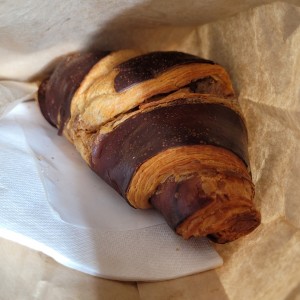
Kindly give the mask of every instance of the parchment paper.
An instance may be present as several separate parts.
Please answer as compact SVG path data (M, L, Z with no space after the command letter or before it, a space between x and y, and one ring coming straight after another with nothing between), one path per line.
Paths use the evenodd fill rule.
M250 156L253 178L256 188L256 202L262 213L262 225L252 234L228 245L215 247L225 260L225 265L216 271L230 299L297 299L292 296L300 292L300 131L300 8L286 3L275 3L247 11L225 20L202 26L198 31L202 46L200 52L204 56L220 62L229 70L239 97L247 122L249 132Z
M8 78L24 80L33 77L54 58L59 55L88 45L107 48L140 47L147 50L184 50L217 61L227 68L233 80L249 128L250 155L253 178L256 185L256 202L262 213L262 225L252 234L235 242L215 247L224 259L224 266L216 270L219 279L229 299L295 299L300 292L300 207L299 203L300 187L300 79L300 33L299 24L300 16L299 1L277 2L249 9L263 1L244 1L241 8L241 1L216 1L194 1L182 4L177 1L163 5L163 9L158 9L159 5L156 1L127 1L123 11L113 9L114 1L107 11L108 18L99 20L99 30L88 26L88 18L97 19L97 9L85 8L81 24L74 28L74 19L60 18L71 24L51 41L45 32L47 28L35 29L36 24L26 23L32 31L45 33L44 37L26 33L19 42L22 47L29 38L28 51L18 53L20 59L2 64L0 76ZM43 65L30 69L34 55L41 55L44 59ZM9 46L0 53L17 52L12 38ZM52 35L58 31L55 27L64 24L56 22L49 30ZM22 64L26 67L16 74L14 70ZM138 22L146 26L139 31L136 27ZM64 40L67 31L72 32L69 39ZM233 16L227 17L243 9L246 10ZM70 9L76 16L76 6ZM10 28L17 30L16 24ZM125 33L119 30L123 27ZM1 54L1 61L5 60Z

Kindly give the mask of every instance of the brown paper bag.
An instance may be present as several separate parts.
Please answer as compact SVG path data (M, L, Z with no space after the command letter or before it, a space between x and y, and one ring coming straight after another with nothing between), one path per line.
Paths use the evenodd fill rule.
M253 178L256 188L256 202L262 214L262 225L248 236L226 245L215 245L225 262L224 266L212 271L176 280L158 283L138 283L139 299L298 299L300 292L300 187L300 41L300 1L276 2L252 8L263 1L129 1L90 1L83 3L69 2L34 3L41 6L35 11L44 13L36 15L36 23L26 17L26 8L24 3L19 7L9 9L10 3L5 3L1 10L7 9L8 13L4 17L5 24L9 24L10 36L2 34L6 42L0 49L0 76L10 79L31 80L58 55L86 47L112 49L139 47L145 50L178 50L193 53L216 61L227 68L233 80L249 128L250 155ZM23 15L24 31L20 33L21 20L11 23L13 13ZM37 55L44 62L36 67L33 62ZM42 28L35 29L39 21ZM16 32L20 38L16 41Z

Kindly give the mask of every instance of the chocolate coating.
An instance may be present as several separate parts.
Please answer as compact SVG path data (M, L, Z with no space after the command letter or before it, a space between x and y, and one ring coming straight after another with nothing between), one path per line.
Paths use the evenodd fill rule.
M76 91L79 87L85 76L96 63L102 58L106 56L109 52L101 52L97 53L92 53L74 54L66 56L55 69L51 76L42 83L38 92L38 100L41 111L43 115L50 124L59 128L58 134L61 134L65 124L70 117L70 108L72 99ZM58 123L58 118L60 115L60 120Z
M105 135L98 135L93 145L91 160L91 168L110 185L113 187L125 198L132 176L139 166L153 156L169 148L187 145L210 145L219 146L233 152L239 157L248 165L247 138L247 132L242 119L239 114L227 107L217 104L202 103L188 101L191 99L181 99L171 103L167 106L161 106L149 111L143 111L133 116L122 123L111 132Z
M160 211L171 228L175 230L178 225L195 212L211 203L213 200L206 195L202 188L200 180L196 177L179 182L176 183L174 179L168 180L159 186L158 191L150 200L151 204L159 211Z
M114 87L117 92L121 92L138 83L155 78L160 74L174 67L181 65L194 63L209 64L215 64L213 61L207 60L193 55L180 52L172 51L167 52L154 52L132 58L127 61L122 63L116 67L119 71L114 81Z
M162 214L171 228L176 231L177 227L189 217L215 201L223 201L220 199L215 200L205 193L202 187L202 183L200 177L193 177L176 183L172 177L159 186L157 192L151 197L150 201L154 208ZM233 215L228 221L227 234L225 230L213 233L207 235L208 238L217 243L226 243L235 239L240 236L251 232L260 224L260 216L256 210L249 210L237 215Z
M39 105L41 112L44 117L52 126L56 127L56 123L52 122L50 115L47 108L48 107L46 99L46 92L48 84L49 78L46 79L45 78L39 87L38 92L38 99Z

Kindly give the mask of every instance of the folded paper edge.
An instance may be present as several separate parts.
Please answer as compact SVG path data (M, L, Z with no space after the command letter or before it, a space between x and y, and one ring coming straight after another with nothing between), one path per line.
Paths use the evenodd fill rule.
M64 266L86 274L98 277L105 279L123 281L137 281L152 282L164 280L169 280L178 278L214 269L219 267L223 265L223 260L221 256L215 251L215 258L213 258L211 263L204 266L191 271L184 272L179 274L175 274L171 276L158 276L154 277L148 276L144 273L140 276L116 276L108 273L104 274L91 268L82 266L74 262L63 255L42 243L35 240L22 234L6 229L0 227L0 237L5 239L16 243L31 249L37 251L41 252L50 257L60 264L64 265Z

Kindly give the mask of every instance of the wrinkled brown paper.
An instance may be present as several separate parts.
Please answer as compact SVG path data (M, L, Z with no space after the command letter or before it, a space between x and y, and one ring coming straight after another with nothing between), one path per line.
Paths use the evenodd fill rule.
M224 259L225 265L213 271L217 276L210 277L205 273L183 279L169 281L167 285L170 289L180 282L193 282L197 291L197 277L215 281L230 300L249 299L295 299L300 293L300 76L300 1L277 2L246 10L233 16L222 19L222 8L206 20L204 16L210 12L208 8L205 14L199 10L199 23L214 22L196 27L196 10L188 9L193 12L191 20L185 22L183 17L178 18L178 25L172 15L168 17L168 8L164 14L157 13L151 20L151 2L149 2L148 28L141 29L143 37L133 25L128 27L132 30L123 37L119 34L111 35L110 29L94 35L94 46L98 46L102 39L106 47L125 48L130 45L147 50L178 50L190 52L216 61L226 67L232 78L241 106L246 118L249 132L250 155L253 179L256 186L256 203L262 214L262 224L257 230L246 237L226 245L215 245L216 249ZM238 1L229 1L233 8L225 10L225 16L256 4L261 1L244 1L244 6ZM59 53L65 53L83 45L56 48L43 60L44 66ZM37 69L30 72L23 71L16 79L30 78ZM159 16L168 26L159 29L151 23L157 23ZM207 8L210 4L220 8L222 1L206 1L203 7ZM140 298L146 295L147 284L140 284ZM120 24L126 23L126 11L119 16ZM118 17L110 25L119 30ZM26 67L32 58L23 61ZM8 77L13 77L13 71L9 70ZM155 284L151 283L147 286L155 288ZM163 299L156 293L156 299ZM47 44L44 38L44 48ZM174 8L170 8L174 15ZM38 55L45 55L40 51Z
M217 61L228 68L239 96L239 100L246 118L249 132L250 152L253 179L256 186L256 202L262 214L262 225L253 233L247 237L227 245L215 247L225 260L225 265L216 271L229 299L293 299L295 293L300 294L300 25L300 7L283 3L276 3L245 11L231 18L199 27L199 33L202 47L199 54Z

